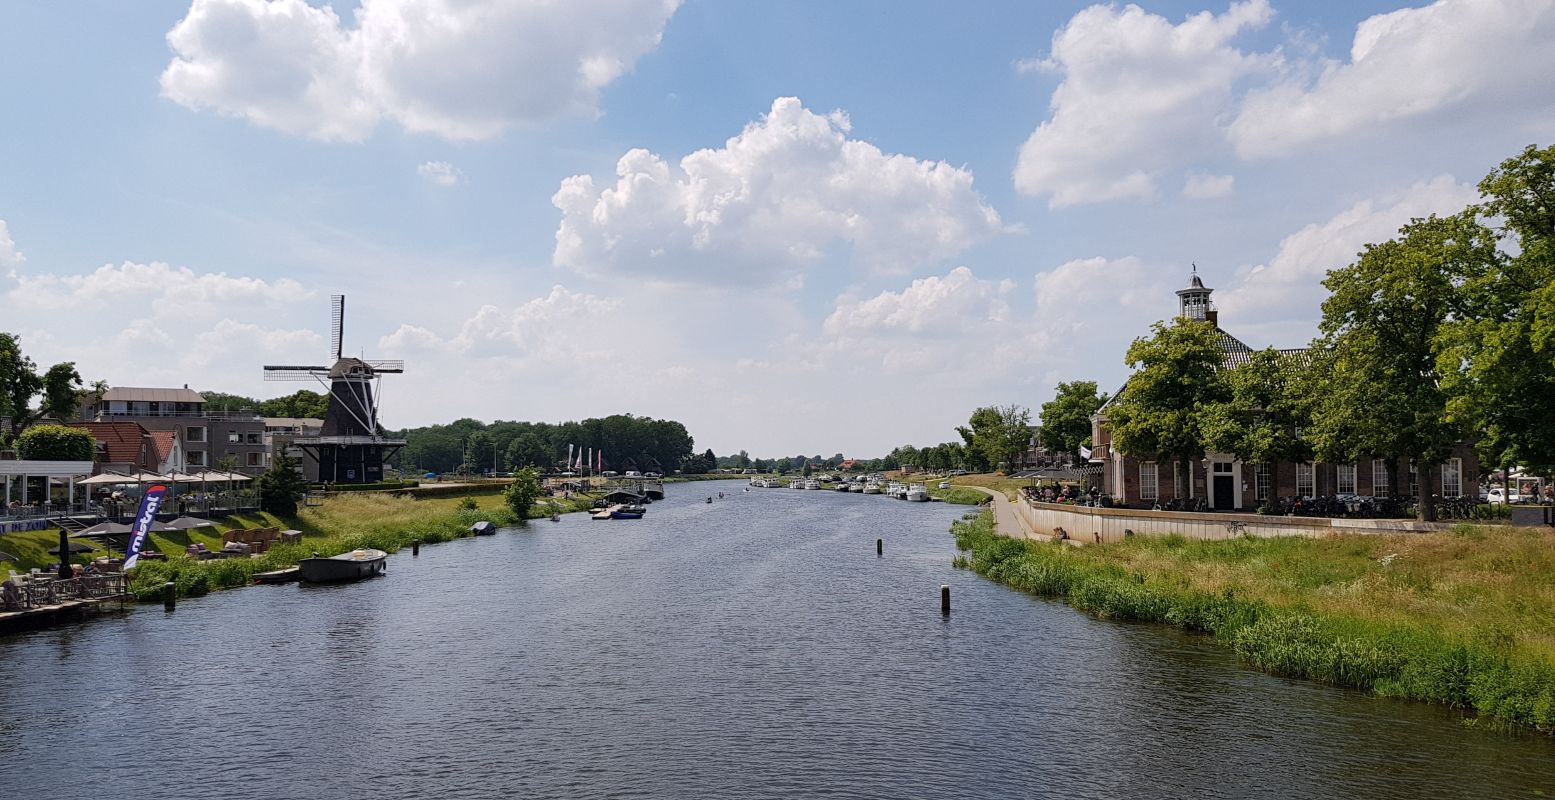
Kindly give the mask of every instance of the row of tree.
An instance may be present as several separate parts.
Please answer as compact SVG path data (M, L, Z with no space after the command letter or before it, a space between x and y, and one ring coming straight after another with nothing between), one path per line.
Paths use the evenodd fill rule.
M603 454L603 469L616 471L703 472L712 469L717 457L710 451L694 456L693 439L681 422L621 414L557 424L501 420L488 424L467 417L446 425L436 425L392 432L408 443L390 462L405 471L459 472L509 471L530 465L544 471L564 468L571 444L575 459L579 448Z
M1473 441L1483 468L1525 467L1545 475L1555 470L1555 148L1530 148L1496 168L1479 186L1482 200L1453 215L1411 220L1392 241L1367 245L1354 263L1328 273L1320 334L1307 351L1283 354L1272 349L1254 353L1246 365L1226 370L1214 325L1187 319L1154 326L1153 335L1133 342L1126 362L1136 370L1107 416L1115 448L1124 453L1190 462L1213 450L1260 463L1390 461L1394 494L1402 463L1418 465L1422 486L1435 486L1435 470L1461 441ZM1430 491L1422 491L1419 512L1423 519L1435 518Z
M328 394L302 389L292 394L267 400L260 400L246 396L213 391L199 392L205 401L206 411L252 411L264 417L282 417L324 419L328 405Z

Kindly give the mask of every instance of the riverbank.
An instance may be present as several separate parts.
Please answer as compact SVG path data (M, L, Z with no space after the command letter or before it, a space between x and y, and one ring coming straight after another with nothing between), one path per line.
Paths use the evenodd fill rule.
M957 547L970 555L957 557L954 564L1021 591L1063 599L1073 607L1108 619L1164 623L1211 634L1249 664L1277 675L1316 680L1387 696L1447 704L1548 732L1555 731L1555 531L1467 527L1445 534L1188 541L1178 537L1133 537L1120 543L1081 547L1009 539L994 534L992 515L985 511L952 524Z

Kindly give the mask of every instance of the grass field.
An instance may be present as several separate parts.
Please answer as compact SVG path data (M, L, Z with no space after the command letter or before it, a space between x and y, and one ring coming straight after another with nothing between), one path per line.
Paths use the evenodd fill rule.
M1310 678L1390 695L1474 708L1487 715L1548 730L1555 729L1555 531L1471 526L1443 534L1189 541L1179 537L1133 537L1121 543L1081 547L1013 540L994 535L991 515L983 513L954 524L958 547L971 552L956 563L1020 590L1065 598L1072 605L1105 617L1167 623L1214 634L1251 664L1278 674Z

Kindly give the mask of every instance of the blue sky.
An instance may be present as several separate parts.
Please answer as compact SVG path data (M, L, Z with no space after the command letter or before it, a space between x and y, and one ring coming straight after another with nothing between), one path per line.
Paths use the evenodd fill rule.
M1323 274L1416 215L1455 211L1474 198L1473 184L1500 160L1555 135L1555 2L1520 2L1142 4L827 2L752 3L595 0L549 3L375 0L325 9L296 0L53 4L0 1L0 63L8 122L0 128L0 328L20 333L37 361L77 360L85 376L119 385L181 385L267 395L260 364L321 359L329 294L348 294L348 349L408 361L408 373L385 388L385 423L410 426L461 417L556 420L624 411L679 419L716 452L878 454L897 444L942 442L976 405L1014 402L1036 408L1062 379L1121 383L1126 342L1171 312L1191 261L1216 291L1225 327L1253 345L1301 346L1314 332Z

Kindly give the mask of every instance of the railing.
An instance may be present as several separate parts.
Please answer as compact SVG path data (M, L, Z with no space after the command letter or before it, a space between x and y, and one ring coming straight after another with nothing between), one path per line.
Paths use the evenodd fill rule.
M223 420L262 420L263 416L252 410L209 410L195 411L161 410L156 411L116 410L103 409L95 412L94 417L95 421L108 421L103 418L124 417L173 418Z
M125 575L117 573L96 574L64 579L54 579L41 575L29 575L22 582L4 581L12 585L0 592L0 611L18 611L60 604L71 601L110 598L124 595L127 590Z

